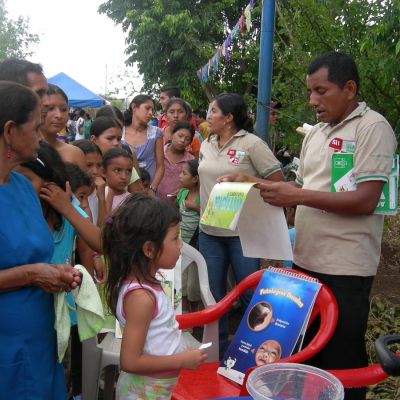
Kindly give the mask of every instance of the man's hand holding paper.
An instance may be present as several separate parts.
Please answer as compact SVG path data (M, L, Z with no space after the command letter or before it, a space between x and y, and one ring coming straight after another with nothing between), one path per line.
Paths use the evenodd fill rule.
M260 194L264 201L265 202L278 207L288 207L300 204L299 202L299 198L302 193L297 185L292 182L274 182L239 173L233 174L222 176L216 180L220 183L225 182L254 182L257 184L253 187L260 190Z
M265 202L275 206L284 207L289 207L301 204L301 197L304 192L302 189L292 182L271 182L265 181L254 186L260 190L260 194L264 201Z
M291 260L293 256L285 217L282 209L263 203L260 192L254 188L254 184L249 182L242 183L238 182L223 182L215 185L210 195L208 203L203 213L200 223L206 225L210 225L232 230L238 230L244 255L249 257L275 259L278 260Z

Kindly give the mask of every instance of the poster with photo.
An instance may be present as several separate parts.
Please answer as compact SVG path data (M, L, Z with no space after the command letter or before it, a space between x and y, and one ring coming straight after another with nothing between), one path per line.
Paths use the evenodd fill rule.
M251 301L244 315L236 333L221 362L218 373L242 385L247 368L274 362L291 355L294 349L300 346L304 335L308 320L321 284L314 279L297 275L289 270L281 268L267 268L264 273L255 291Z

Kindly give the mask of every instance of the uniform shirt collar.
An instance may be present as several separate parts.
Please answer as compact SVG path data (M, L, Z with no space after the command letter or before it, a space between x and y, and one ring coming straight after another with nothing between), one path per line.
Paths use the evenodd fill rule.
M244 136L249 133L245 130L243 129L241 129L228 140L230 141L233 137L237 137ZM214 134L210 136L210 141L214 141L217 142L218 140L218 135L216 134Z
M346 123L352 119L359 117L362 117L366 112L370 110L370 109L365 102L360 102L356 108L342 121L340 123L336 125L332 125L328 123L324 123L322 122L318 124L319 128L323 131L330 133L334 130L341 127Z
M234 138L244 136L248 134L248 133L246 130L242 129L235 134L220 148L218 145L218 138L219 136L215 134L210 138L211 143L220 151L224 150L227 146L231 144L234 139Z

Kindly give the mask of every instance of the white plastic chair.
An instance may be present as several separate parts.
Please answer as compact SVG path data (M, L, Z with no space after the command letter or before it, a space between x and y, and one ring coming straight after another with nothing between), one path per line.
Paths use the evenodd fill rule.
M181 252L181 267L182 273L193 261L197 266L197 270L199 278L200 294L202 302L205 308L209 307L216 304L215 300L211 293L209 285L208 272L206 262L204 258L199 251L186 243L184 243ZM218 320L212 323L204 326L202 339L202 343L207 343L211 342L213 345L206 350L210 362L219 360L219 335ZM190 338L187 339L189 343Z
M96 400L98 397L98 391L101 372L104 368L104 389L103 400L113 400L114 385L119 366L121 339L115 338L114 333L108 332L101 343L98 343L97 337L92 338L82 342L82 400ZM180 260L182 273L193 261L197 265L197 269L199 278L200 292L201 299L205 308L214 305L215 301L211 293L209 286L207 267L204 257L194 248L184 242L181 252L181 256ZM212 346L205 350L208 355L208 361L218 361L219 357L218 320L212 323L204 326L202 343L212 342ZM196 345L195 339L187 332L183 332L182 338L184 347L190 347Z

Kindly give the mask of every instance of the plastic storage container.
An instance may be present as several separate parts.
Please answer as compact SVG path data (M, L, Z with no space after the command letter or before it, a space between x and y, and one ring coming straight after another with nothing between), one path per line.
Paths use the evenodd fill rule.
M301 364L281 363L274 363L258 367L249 374L247 382L247 390L255 400L344 400L344 388L340 381L333 375L323 370L313 367Z

